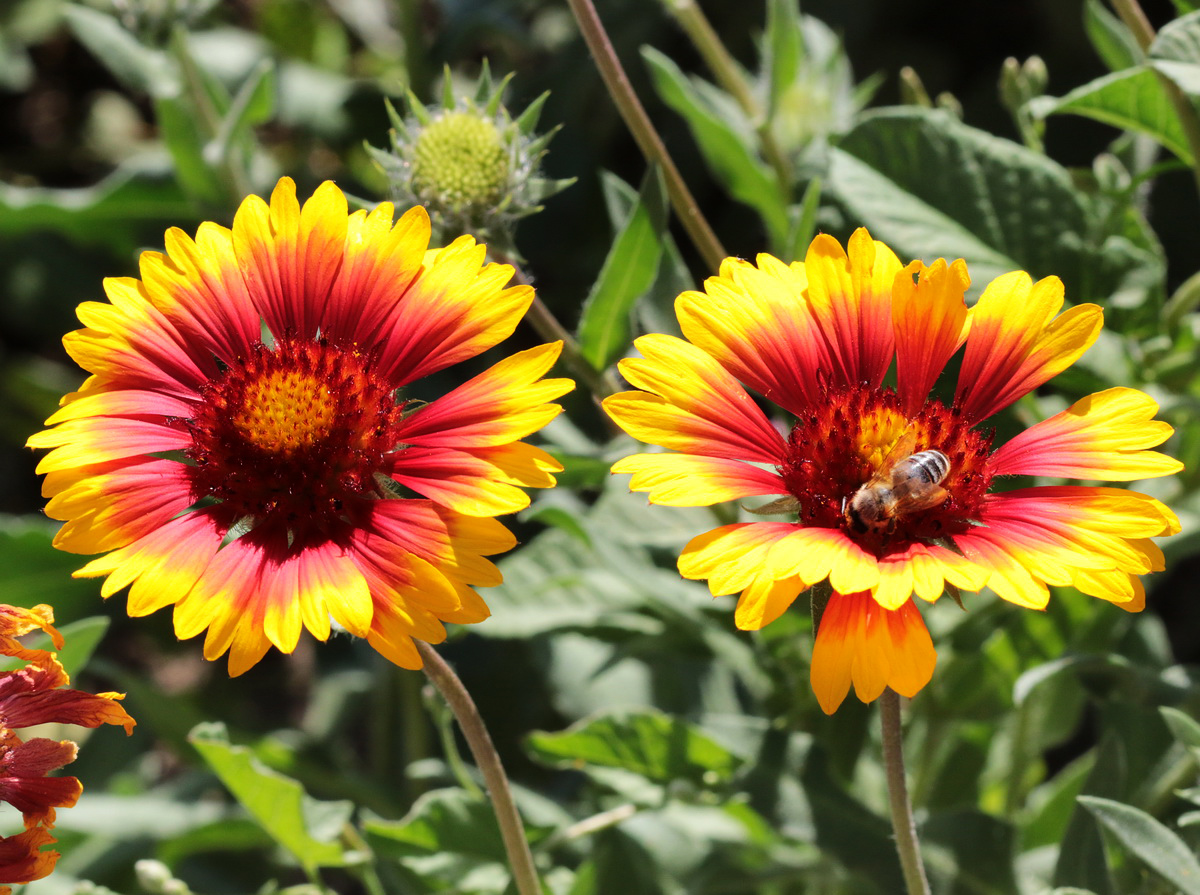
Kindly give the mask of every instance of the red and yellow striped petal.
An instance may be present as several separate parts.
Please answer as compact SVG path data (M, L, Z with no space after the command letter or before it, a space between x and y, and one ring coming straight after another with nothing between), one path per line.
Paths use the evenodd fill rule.
M137 457L88 469L90 473L52 496L44 511L49 517L65 521L54 540L55 547L72 553L91 554L126 546L160 528L189 507L193 501L185 465L171 461Z
M767 557L773 545L797 529L794 524L778 522L760 522L725 525L695 537L684 548L677 563L682 577L694 580L707 579L710 590L714 596L738 592L748 587L765 567Z
M895 278L892 288L892 319L895 337L897 366L897 390L903 411L912 417L920 410L950 358L966 340L970 320L964 297L970 281L965 262L960 259L948 266L944 259L938 259L928 268L918 261L911 264ZM915 273L920 276L914 284L913 277Z
M1133 599L1127 577L1163 569L1162 551L1148 538L1176 533L1180 527L1174 514L1154 498L1120 489L1064 486L1026 489L988 496L980 518L981 525L953 538L968 558L993 569L988 584L1000 597L1029 608L1044 608L1049 597L1046 585L1073 586L1075 573L1120 572L1120 576L1103 575L1087 577L1091 593L1117 603ZM1108 582L1118 589L1094 594L1100 582Z
M52 429L36 433L27 440L27 446L33 448L53 448L38 464L36 472L41 474L99 464L161 452L184 449L192 443L191 435L183 430L148 421L115 417L91 417L66 421Z
M847 593L874 588L879 582L878 560L841 530L822 528L800 528L793 526L793 531L774 545L768 558L768 573L775 578L797 577L808 586L828 578L835 591Z
M211 222L204 222L198 229L195 241L178 228L169 229L165 236L166 253L143 252L139 263L144 291L149 301L198 349L207 350L227 364L245 356L261 336L260 316L244 280L234 252L232 231Z
M561 406L549 402L572 390L574 382L568 379L542 379L558 358L563 343L555 342L517 353L504 360L433 402L420 408L404 421L400 439L406 444L426 447L475 448L507 444L525 437L539 430L561 412Z
M714 359L741 382L792 413L800 414L806 406L819 399L821 386L816 371L828 368L827 348L805 299L807 280L802 263L789 266L766 254L757 257L757 267L739 259L727 259L721 264L720 275L704 282L705 293L683 292L674 305L685 338Z
M642 441L693 454L779 464L784 457L784 440L742 386L711 357L683 340L658 334L639 338L634 344L644 357L623 359L619 365L622 374L630 383L646 391L619 393L604 400L604 409L625 431Z
M1072 365L1096 340L1102 325L1103 312L1097 305L1078 305L1058 315L1064 301L1063 283L1056 277L1047 277L1034 284L1025 272L1019 271L999 276L986 289L972 310L971 326L954 401L968 422L975 423L992 415Z
M349 216L342 265L329 297L321 323L322 329L331 338L354 344L374 344L390 325L389 320L400 313L416 277L421 269L430 237L430 220L424 208L418 207L409 210L393 225L394 208L390 203L382 203L371 212L357 211Z
M347 204L344 194L330 181L322 183L302 208L298 201L294 182L286 177L280 179L272 193L269 206L256 196L248 197L237 210L233 225L233 248L247 288L269 329L277 336L293 335L308 339L315 336L323 321L323 313L342 263L347 231Z
M987 569L940 545L912 542L899 551L886 554L878 558L879 582L872 591L873 598L885 609L897 610L914 594L929 602L935 601L944 593L947 583L962 590L979 591L987 582L990 573Z
M810 245L804 263L807 279L809 304L829 347L831 381L838 385L858 385L863 383L872 388L879 386L891 362L895 347L892 319L892 287L903 266L893 252L883 243L872 240L865 229L860 228L851 235L847 251L831 236L819 234Z
M992 475L1033 475L1065 478L1127 481L1173 474L1181 470L1184 465L1173 458L1148 449L1165 441L1174 431L1169 424L1154 419L1158 404L1142 391L1126 388L1113 388L1082 398L1066 410L1035 425L1017 435L993 454L988 465Z
M775 472L741 461L668 453L630 455L618 461L611 467L614 474L631 473L630 490L648 492L649 503L671 506L708 506L726 501L756 496L782 494L786 490L780 476Z
M514 272L510 265L485 264L486 247L475 243L471 237L463 236L446 248L427 253L425 264L418 278L398 305L389 328L382 333L380 364L383 374L400 386L454 364L476 356L510 336L534 299L532 287L522 285L504 289Z
M815 640L810 673L813 690L823 711L830 715L840 706L852 684L859 699L864 702L874 701L887 686L901 695L911 698L930 681L936 662L936 653L919 611L911 599L895 610L884 609L866 592L846 594L833 593L825 608Z

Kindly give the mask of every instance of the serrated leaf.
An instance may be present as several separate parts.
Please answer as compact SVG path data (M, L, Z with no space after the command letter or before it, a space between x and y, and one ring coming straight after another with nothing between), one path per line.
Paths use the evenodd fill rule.
M1200 895L1200 862L1179 836L1149 814L1133 806L1112 800L1093 796L1080 795L1079 802L1131 852L1142 860L1153 872L1166 879L1188 895Z
M1098 55L1111 71L1119 71L1140 64L1144 58L1144 54L1126 26L1098 0L1086 0L1084 8L1084 24L1087 35Z
M637 200L620 229L595 284L584 305L578 332L581 351L586 359L598 370L604 370L627 350L631 341L631 317L637 300L649 290L657 274L663 250L663 235L666 225L667 201L661 175L653 168L646 176Z
M162 51L143 44L113 17L88 7L71 4L64 7L65 18L76 38L119 80L128 88L158 98L177 96L182 89L178 69L168 55Z
M248 748L230 744L223 724L204 724L193 729L189 739L213 772L273 839L294 855L300 864L311 871L317 868L346 866L346 856L337 838L353 810L353 804L346 801L322 802L309 798L299 783L262 765Z
M730 107L719 111L713 98L719 91L706 84L707 93L699 86L705 82L693 83L670 58L650 47L643 47L642 55L649 67L656 90L665 103L684 118L708 166L735 199L748 205L759 213L771 244L779 252L785 246L788 232L786 192L773 178L768 168L757 156L754 138L748 127L739 128L734 124L739 116L731 98L719 94Z
M1188 165L1192 163L1185 135L1157 74L1148 66L1139 66L1100 77L1071 91L1062 97L1039 97L1030 103L1029 108L1034 117L1043 118L1051 114L1069 113L1084 116L1122 129L1131 130L1151 137Z
M526 749L533 758L553 766L615 768L641 775L651 781L665 785L677 780L689 780L698 785L729 782L742 761L688 723L657 712L646 711L638 713L616 714L586 719L565 731L556 733L534 732L527 737Z

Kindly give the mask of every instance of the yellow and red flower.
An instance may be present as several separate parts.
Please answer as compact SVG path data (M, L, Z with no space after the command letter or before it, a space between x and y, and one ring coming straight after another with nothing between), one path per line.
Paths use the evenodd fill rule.
M119 704L124 694L110 693L93 694L67 688L70 680L52 651L24 647L16 638L35 629L43 630L59 650L64 645L60 634L54 627L51 607L44 605L26 609L0 604L0 654L30 663L22 669L0 672L0 802L8 803L21 812L25 828L22 833L0 838L0 895L9 895L9 884L24 883L43 878L53 870L60 853L41 849L56 842L51 833L57 808L74 806L83 789L76 777L47 777L49 773L75 760L77 749L75 742L35 738L23 741L14 729L49 723L73 724L91 728L106 724L120 725L130 734L135 722Z
M291 653L304 627L324 641L333 621L403 667L421 667L412 638L441 642L444 622L479 622L489 611L472 587L498 584L501 574L485 557L511 548L516 541L494 517L528 505L523 487L549 487L560 467L547 453L522 441L562 410L551 401L573 387L568 379L543 379L562 347L556 342L514 354L440 397L410 389L417 380L488 350L510 335L534 298L530 286L507 287L513 268L485 261L485 247L464 236L441 250L427 250L430 228L425 210L416 207L394 221L391 204L349 214L343 192L327 181L301 207L292 180L283 178L267 203L255 195L244 200L230 229L204 222L193 240L176 228L166 233L166 253L145 252L140 277L105 280L109 303L86 302L77 310L84 327L63 339L70 356L92 375L28 444L53 450L41 461L48 515L65 521L55 545L77 553L104 553L75 574L105 577L104 597L130 584L128 612L137 617L174 603L175 633L185 639L208 629L203 654L213 660L228 651L231 675L247 671L272 646Z
M1149 538L1177 533L1179 521L1163 503L1139 493L1111 487L1060 485L991 491L999 475L1125 481L1171 474L1182 464L1151 449L1172 434L1151 397L1130 388L1114 388L1087 397L998 447L979 424L1068 367L1094 342L1102 326L1102 310L1094 305L1064 306L1064 286L1055 276L1035 282L1022 271L994 279L970 310L963 299L969 283L965 262L902 265L893 252L860 229L851 238L848 252L831 236L817 236L801 264L759 255L756 265L728 258L703 291L682 293L675 306L685 339L653 334L636 341L641 357L621 361L621 372L637 389L607 398L605 408L618 424L637 439L675 452L634 454L613 465L654 503L688 507L783 494L760 509L794 513L795 520L725 524L690 541L679 559L684 577L707 580L714 594L740 593L735 620L740 629L758 629L775 619L807 588L827 580L832 592L817 633L810 676L822 709L833 712L853 685L860 700L872 701L888 686L909 697L929 682L937 654L912 596L933 602L950 586L974 592L988 585L998 596L1024 607L1045 608L1051 586L1071 586L1135 612L1145 605L1140 575L1163 568L1162 552ZM923 479L924 501L913 499L890 475L904 457L927 451L939 452L949 471ZM962 348L955 396L948 404L929 393L949 361ZM887 508L863 516L854 497L864 488L871 499L886 491ZM790 423L781 431L750 390L786 412ZM894 364L894 387L883 384Z

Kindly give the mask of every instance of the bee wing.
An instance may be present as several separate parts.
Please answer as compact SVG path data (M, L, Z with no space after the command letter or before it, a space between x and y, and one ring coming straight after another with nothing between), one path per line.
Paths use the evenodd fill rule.
M916 432L910 427L904 431L881 461L879 466L864 487L871 487L879 485L891 485L893 481L893 472L897 464L903 459L912 454L916 441Z
M896 498L895 509L896 513L910 513L939 506L949 497L949 492L939 485L922 484L919 488L914 489L911 485L898 487L893 492Z

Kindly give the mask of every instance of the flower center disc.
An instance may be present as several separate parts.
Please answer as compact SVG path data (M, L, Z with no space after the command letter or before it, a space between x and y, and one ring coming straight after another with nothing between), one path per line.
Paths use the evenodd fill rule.
M376 491L375 473L383 468L386 455L397 447L402 408L389 384L372 375L369 360L356 351L319 341L283 339L272 349L260 344L242 364L231 366L201 390L203 402L188 424L194 443L186 452L192 462L193 498L221 500L234 518L252 517L259 523L270 520L285 524L294 531L311 525L320 528L340 517L344 500Z
M911 419L902 412L894 390L844 389L829 392L825 402L796 423L788 437L787 458L779 469L790 494L799 501L799 521L812 526L841 528L867 549L882 553L892 546L918 540L932 540L967 529L978 510L991 479L985 468L992 437L970 430L952 409L931 398ZM891 473L904 459L925 451L939 451L949 466L940 482L915 482L914 494L934 487L946 490L932 505L913 499L893 481ZM864 487L871 493L859 499L883 502L880 519L866 526L846 507Z

